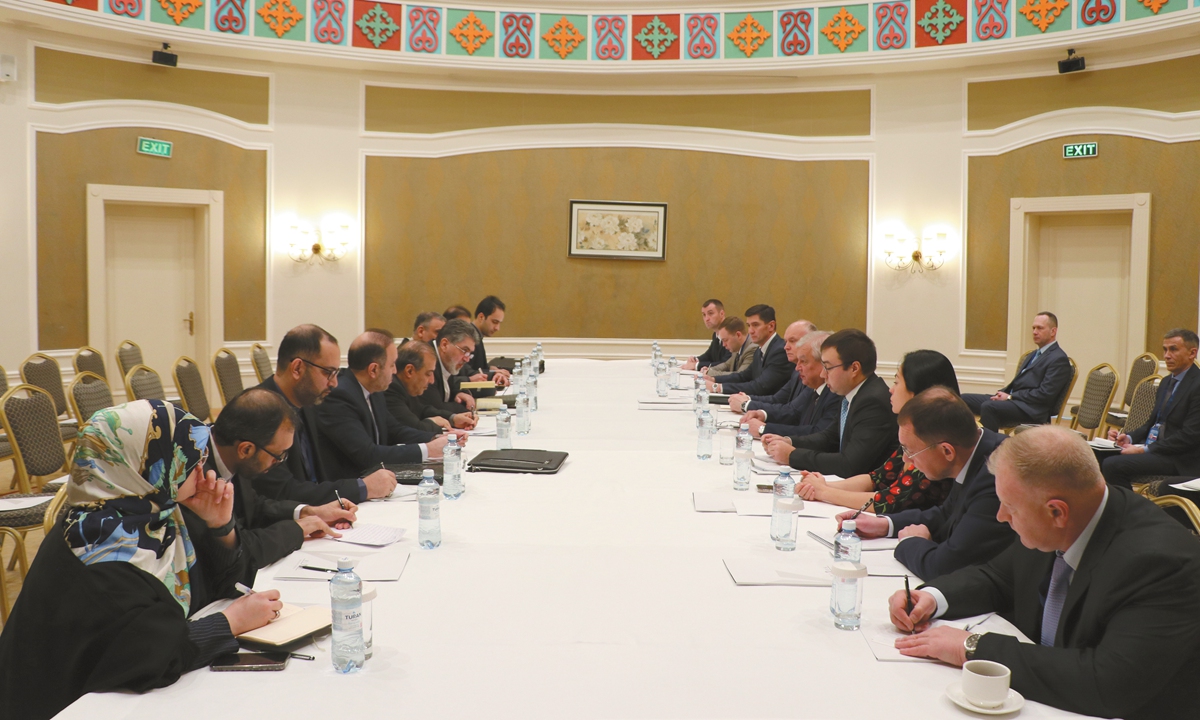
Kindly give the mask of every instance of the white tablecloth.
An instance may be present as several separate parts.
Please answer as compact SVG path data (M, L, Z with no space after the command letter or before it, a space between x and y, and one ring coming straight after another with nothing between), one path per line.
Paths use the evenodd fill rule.
M516 438L515 447L568 451L571 457L557 476L466 474L467 492L460 500L441 502L443 546L431 551L417 546L417 503L373 502L360 507L360 520L408 528L401 545L413 553L399 582L376 584L374 657L361 672L340 676L331 668L327 638L309 646L316 662L293 661L283 673L188 673L176 685L143 695L117 693L87 695L62 713L66 718L211 718L215 716L331 718L401 717L418 718L919 718L977 717L953 705L943 691L962 671L934 663L878 663L860 633L836 630L829 615L827 587L736 587L721 560L728 557L780 558L768 536L769 518L694 512L691 492L732 489L733 467L696 459L694 420L690 413L638 411L636 399L653 395L654 381L647 361L552 360L540 381L540 404L530 436ZM260 572L256 589L278 587L289 602L329 604L325 582L274 581L272 568ZM886 621L886 598L903 580L868 577L864 622ZM326 540L306 542L307 551L351 554L363 550ZM1020 717L1071 717L1069 713L1027 702ZM494 437L471 439L467 454L496 447ZM800 528L829 530L831 521L810 518ZM822 550L801 536L799 552L818 553Z

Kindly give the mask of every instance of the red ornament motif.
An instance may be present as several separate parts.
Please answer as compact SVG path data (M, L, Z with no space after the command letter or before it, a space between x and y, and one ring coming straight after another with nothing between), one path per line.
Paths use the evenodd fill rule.
M1108 23L1116 16L1117 8L1116 0L1083 0L1080 15L1082 22L1086 25L1091 26L1099 23L1100 24Z
M137 18L141 15L142 9L142 4L141 0L109 0L108 6L110 11L114 14Z
M313 0L313 10L316 17L314 25L313 37L320 43L339 44L344 40L344 31L343 20L346 8L344 0Z
M438 35L438 25L440 21L440 11L435 8L410 7L408 17L411 27L411 31L408 39L409 49L414 52L434 53L438 52L440 41Z
M625 52L624 35L626 27L626 20L620 16L597 16L594 20L594 29L596 37L596 45L595 52L597 60L624 60Z
M779 20L781 32L780 48L783 55L788 56L800 56L808 54L811 47L811 40L809 33L812 18L810 12L803 10L781 12Z
M1006 36L1008 32L1007 0L974 0L977 16L975 28L975 33L978 40L1000 39Z
M214 25L218 31L237 34L244 32L247 25L246 0L218 0L214 11L213 20Z
M717 35L719 24L717 16L712 14L694 15L688 18L687 27L689 39L688 46L688 57L695 59L710 59L715 57L717 49Z
M893 49L903 49L907 44L907 16L909 11L908 4L901 2L890 4L883 4L877 5L875 11L877 24L876 39L878 48L882 50Z
M502 27L504 34L504 40L502 46L502 51L506 57L529 58L533 49L532 34L534 27L533 17L529 14L522 13L506 15L503 20Z

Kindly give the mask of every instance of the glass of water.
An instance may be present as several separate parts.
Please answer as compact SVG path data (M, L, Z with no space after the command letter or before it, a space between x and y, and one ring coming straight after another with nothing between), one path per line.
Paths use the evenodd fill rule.
M732 428L724 427L718 431L719 461L720 465L732 465L734 461L735 432Z

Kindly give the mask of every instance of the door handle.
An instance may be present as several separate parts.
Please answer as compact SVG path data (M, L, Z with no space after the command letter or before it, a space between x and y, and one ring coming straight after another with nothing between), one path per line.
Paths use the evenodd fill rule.
M194 312L189 312L188 317L183 320L188 324L189 328L189 336L194 336Z

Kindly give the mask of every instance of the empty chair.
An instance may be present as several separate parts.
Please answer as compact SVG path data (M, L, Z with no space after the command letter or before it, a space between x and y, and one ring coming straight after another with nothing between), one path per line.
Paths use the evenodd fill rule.
M130 340L124 340L118 347L116 351L116 356L117 362L122 378L126 376L133 367L144 363L143 356L140 346L136 343Z
M222 405L226 404L244 389L239 362L236 356L226 348L221 348L213 355L212 362L213 371L217 381L218 388L221 398Z
M69 417L69 410L63 385L60 367L57 360L43 353L34 353L23 362L20 368L22 382L43 389L53 399L56 415L60 417L59 430L61 441L67 443L73 448L78 431L78 427L73 419Z
M87 346L83 346L76 353L73 358L73 366L76 373L85 372L91 372L107 380L107 376L105 362L101 353L94 348Z
M1087 376L1078 413L1072 419L1071 428L1078 431L1087 430L1087 439L1092 439L1103 424L1119 384L1119 375L1109 363L1102 363L1092 369Z
M186 356L182 356L177 359L173 368L173 375L176 387L180 394L184 410L199 419L205 421L210 419L211 410L204 385L200 367L194 360Z
M257 380L260 383L273 374L273 370L267 350L260 343L254 343L251 347L250 353L252 363Z
M1144 353L1133 360L1131 367L1121 407L1111 408L1106 418L1107 426L1121 428L1126 427L1128 410L1132 405L1136 389L1143 379L1156 374L1159 364L1158 358L1151 353ZM1129 427L1137 427L1135 424Z
M166 401L165 391L158 373L149 367L140 364L133 366L125 376L124 383L128 400L154 399Z
M105 379L96 374L87 371L77 374L68 388L68 398L72 408L72 412L80 426L86 423L96 411L111 407L115 404L111 389Z
M15 386L0 398L0 425L11 442L15 471L14 483L21 494L7 496L11 498L31 496L40 490L40 483L35 483L35 478L60 474L67 461L67 455L59 434L59 427L53 400L45 390L25 383ZM29 531L40 527L45 510L45 503L29 508L0 513L0 527L15 531L19 546L8 566L9 571L20 561L23 573L27 568L24 558L24 538ZM45 496L46 503L51 500L51 496Z
M1135 386L1125 422L1121 427L1138 428L1148 422L1153 414L1158 386L1161 380L1160 376L1156 374L1144 378Z

